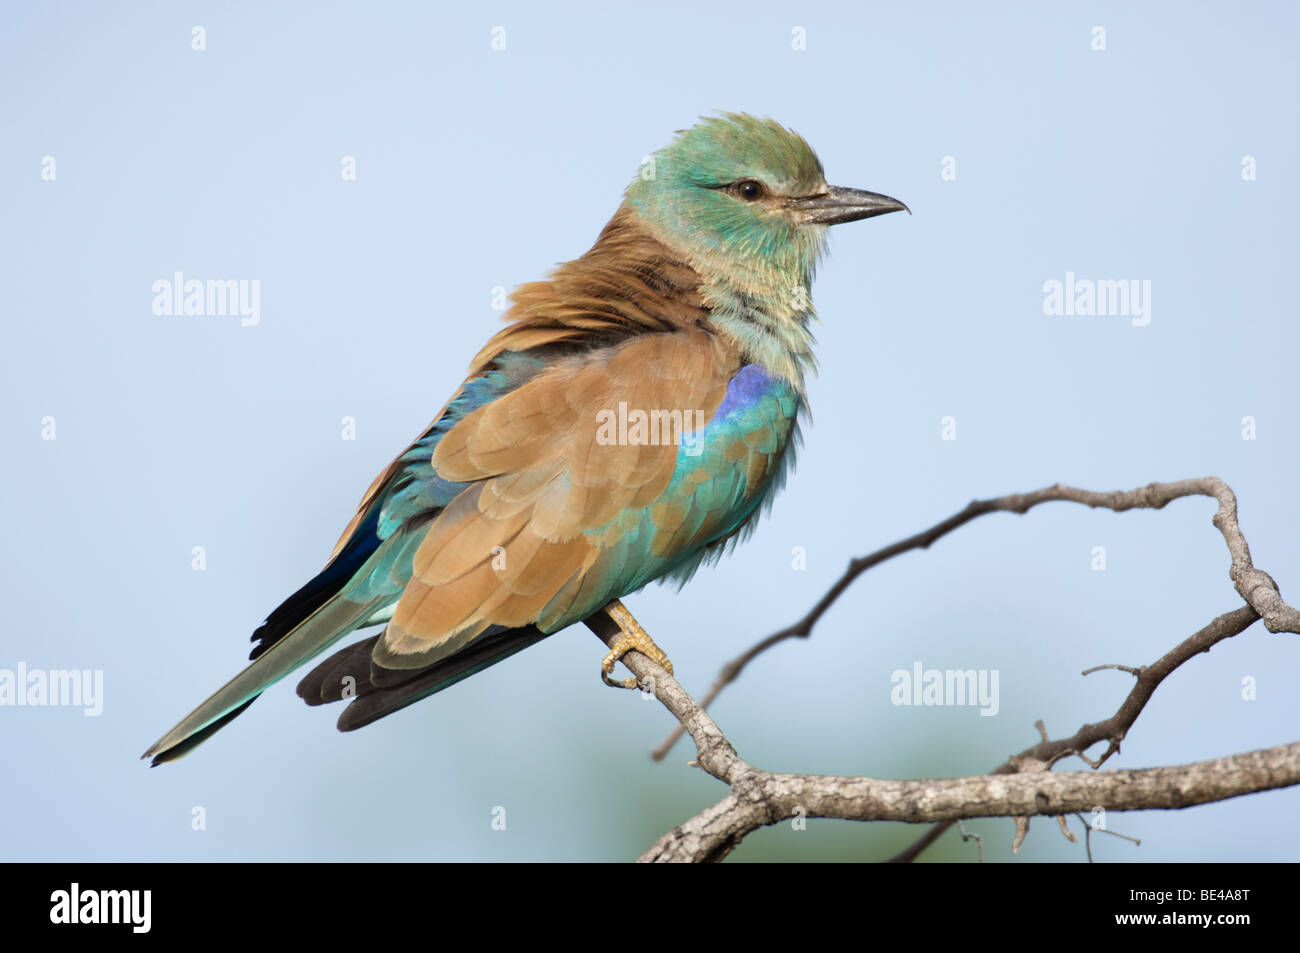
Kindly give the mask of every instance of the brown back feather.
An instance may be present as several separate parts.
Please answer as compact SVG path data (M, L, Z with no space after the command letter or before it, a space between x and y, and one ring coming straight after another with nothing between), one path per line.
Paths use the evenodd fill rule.
M698 327L710 316L700 290L701 278L682 255L652 237L626 209L620 209L603 229L594 246L580 258L561 265L547 280L520 285L512 296L513 306L504 317L511 324L493 336L472 362L471 377L483 372L500 353L563 342L608 344L621 337L641 333L668 332Z
M651 236L625 208L621 208L605 226L592 248L584 256L559 266L548 280L523 284L511 295L513 305L504 316L509 325L494 335L473 360L467 382L490 370L495 360L505 351L524 351L548 346L581 348L611 343L630 335L700 327L710 315L700 292L701 278L683 256ZM371 484L329 558L334 559L363 520L365 512L399 472L397 458ZM428 432L446 412L457 391L420 435Z

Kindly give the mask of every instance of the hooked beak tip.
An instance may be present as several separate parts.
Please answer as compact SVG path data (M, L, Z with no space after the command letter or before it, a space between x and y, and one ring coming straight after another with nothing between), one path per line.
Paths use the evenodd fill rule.
M803 212L804 224L832 225L850 222L898 211L905 211L911 216L911 209L904 203L890 196L859 189L831 186L825 193L791 200L791 206Z

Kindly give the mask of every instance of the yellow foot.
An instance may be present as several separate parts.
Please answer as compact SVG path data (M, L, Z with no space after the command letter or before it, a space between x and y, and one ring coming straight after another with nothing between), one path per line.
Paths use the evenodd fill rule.
M610 677L617 663L630 651L637 651L647 656L661 666L671 675L673 671L672 663L621 601L615 600L603 609L619 627L622 634L601 663L601 678L608 686L629 689L639 688L637 677L630 676L618 681Z

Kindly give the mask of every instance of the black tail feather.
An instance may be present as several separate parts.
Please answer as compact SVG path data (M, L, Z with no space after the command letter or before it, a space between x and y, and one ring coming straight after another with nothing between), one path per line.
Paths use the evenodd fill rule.
M380 635L375 636L342 648L317 665L302 679L297 687L297 693L311 707L344 700L374 690L371 680L371 653ZM407 673L412 677L417 673Z
M547 634L530 625L519 628L490 630L459 652L428 667L407 672L380 668L371 662L371 653L379 635L349 646L335 653L306 675L297 687L297 693L311 706L351 698L351 704L339 715L338 728L342 731L355 730L393 713L488 667L545 638ZM394 676L408 676L394 683Z

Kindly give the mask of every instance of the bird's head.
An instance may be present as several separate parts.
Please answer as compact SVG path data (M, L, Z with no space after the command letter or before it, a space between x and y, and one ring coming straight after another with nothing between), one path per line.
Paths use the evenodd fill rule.
M678 133L673 143L646 160L626 193L625 205L665 243L685 253L706 278L736 285L734 290L747 294L784 293L792 283L806 287L825 245L827 227L905 209L904 203L882 194L827 185L820 160L802 137L771 120L725 112Z

